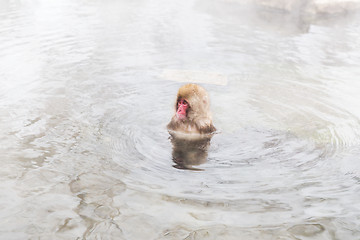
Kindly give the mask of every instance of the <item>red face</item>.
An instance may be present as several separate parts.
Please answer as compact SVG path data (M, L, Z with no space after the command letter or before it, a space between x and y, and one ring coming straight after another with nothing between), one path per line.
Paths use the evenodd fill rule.
M177 103L177 109L176 116L181 120L182 120L186 119L187 111L187 110L189 106L188 102L185 99L181 98L180 98Z

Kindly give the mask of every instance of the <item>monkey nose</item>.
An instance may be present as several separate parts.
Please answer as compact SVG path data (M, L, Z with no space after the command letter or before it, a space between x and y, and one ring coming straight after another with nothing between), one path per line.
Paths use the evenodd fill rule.
M177 112L180 114L185 114L186 113L185 109L180 107Z
M179 119L185 119L186 117L186 107L183 105L179 105L178 109L176 114Z
M179 114L186 114L186 107L185 106L181 104L182 105L179 105L177 112Z

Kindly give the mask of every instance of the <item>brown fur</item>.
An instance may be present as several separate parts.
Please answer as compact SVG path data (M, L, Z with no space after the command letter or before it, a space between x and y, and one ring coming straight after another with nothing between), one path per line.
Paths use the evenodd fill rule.
M184 98L188 102L189 106L187 113L187 117L184 121L177 118L175 113L170 122L167 126L169 130L178 131L186 133L196 133L205 134L214 132L216 130L212 123L211 114L209 110L210 104L208 95L205 89L195 84L186 84L179 89L176 100L175 105L175 112L177 109L177 103L180 98Z

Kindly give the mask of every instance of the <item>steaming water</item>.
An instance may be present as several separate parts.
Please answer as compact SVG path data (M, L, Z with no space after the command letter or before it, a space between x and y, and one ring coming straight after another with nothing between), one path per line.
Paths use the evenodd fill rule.
M360 239L360 98L360 27L356 16L311 24L281 15L269 15L236 1L96 1L0 1L0 8L0 147L1 158L0 183L0 239ZM162 77L167 70L204 72L204 76L214 73L226 76L228 83L224 85L202 83L210 94L214 124L220 132L212 138L206 163L196 167L203 171L176 169L172 160L172 146L165 126L171 118L174 98L180 83Z

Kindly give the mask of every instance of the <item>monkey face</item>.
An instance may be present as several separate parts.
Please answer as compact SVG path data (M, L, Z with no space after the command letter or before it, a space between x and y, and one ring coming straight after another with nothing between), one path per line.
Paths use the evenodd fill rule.
M180 98L177 103L177 109L176 114L177 118L181 120L185 120L187 117L187 113L189 106L188 102L185 100L186 99Z

